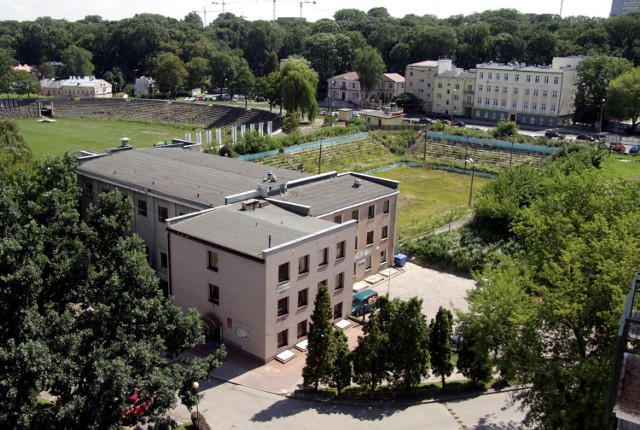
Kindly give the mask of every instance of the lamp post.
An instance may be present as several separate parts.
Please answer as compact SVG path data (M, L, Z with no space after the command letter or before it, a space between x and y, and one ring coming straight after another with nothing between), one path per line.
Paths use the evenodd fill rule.
M200 422L200 418L198 406L199 400L198 396L196 402L196 413L197 417L196 424L198 430L200 430L199 424ZM197 397L198 395L199 383L196 381L195 381L191 384L194 389Z
M512 160L514 145L514 141L515 137L512 133L511 138L512 136L511 143L510 161L510 167L512 164Z
M604 97L601 102L600 113L599 127L598 136L599 141L601 138L602 127L603 117L603 110L606 100Z
M475 164L476 162L471 158L465 160L472 165L472 174L470 188L468 203L468 206L471 207L472 203L472 198L473 188L475 169Z

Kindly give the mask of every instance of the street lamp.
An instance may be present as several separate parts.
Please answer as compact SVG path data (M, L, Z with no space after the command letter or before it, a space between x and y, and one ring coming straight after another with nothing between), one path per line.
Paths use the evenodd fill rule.
M196 401L196 414L197 418L196 423L197 429L200 430L199 424L200 422L200 418L198 406L199 401L198 394L199 384L197 381L193 381L192 386L194 389L196 393L197 400Z
M471 207L472 203L472 198L473 188L475 169L475 164L476 162L471 158L470 158L465 161L472 165L472 174L470 188L468 203L468 206Z
M510 162L510 167L512 164L512 158L513 154L514 144L515 135L513 134L510 136L512 137L511 142Z
M602 130L603 114L603 110L606 100L604 97L601 102L600 114L599 127L598 138L600 141L601 137Z

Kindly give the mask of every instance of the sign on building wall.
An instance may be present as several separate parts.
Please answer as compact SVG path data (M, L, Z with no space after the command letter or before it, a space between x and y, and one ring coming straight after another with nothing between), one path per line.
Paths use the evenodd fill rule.
M290 282L286 282L288 283L281 284L277 286L276 291L279 293L288 290L290 287Z
M239 338L247 341L250 339L250 335L248 331L241 328L237 328L236 333Z

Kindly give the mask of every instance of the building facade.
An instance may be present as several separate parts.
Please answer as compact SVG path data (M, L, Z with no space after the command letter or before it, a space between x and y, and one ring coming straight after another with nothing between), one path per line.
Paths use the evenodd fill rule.
M256 200L250 203L231 205L168 221L172 291L176 304L184 309L195 308L210 322L209 335L212 339L232 345L264 362L306 338L315 297L320 285L326 286L330 293L334 321L345 317L351 312L353 252L356 222L337 223L298 215L262 200Z
M431 60L410 64L406 66L405 75L405 91L411 93L420 100L420 104L423 110L428 113L433 111L435 76L455 69L451 59L442 59L435 61Z
M41 87L40 95L51 97L88 97L99 98L112 97L112 85L106 81L89 76L83 77L71 77L68 79L44 79L40 81Z
M612 4L611 8L610 17L640 11L640 0L612 0Z
M334 76L328 79L328 97L330 106L334 107L350 105L359 107L363 106L366 95L360 85L358 72L349 72L343 74ZM385 73L381 82L378 86L369 93L369 97L373 97L384 103L391 101L401 94L405 92L405 78L396 73Z
M516 122L521 125L553 127L570 122L573 116L577 74L576 67L583 57L556 57L551 66L529 66L517 63L512 64L490 63L478 64L476 68L475 83L475 99L473 109L473 119L494 122L504 120Z
M475 70L467 71L460 69L456 69L443 72L435 77L433 95L434 100L432 112L442 116L459 117L459 116L471 118L475 92Z

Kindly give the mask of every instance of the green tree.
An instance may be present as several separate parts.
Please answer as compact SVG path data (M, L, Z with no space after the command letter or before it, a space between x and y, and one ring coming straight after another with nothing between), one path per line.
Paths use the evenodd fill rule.
M574 121L582 123L594 124L595 122L600 120L600 114L603 102L606 99L609 82L613 81L619 75L632 69L631 63L625 59L602 56L583 59L577 66L578 74L576 92Z
M485 345L478 345L475 340L473 333L473 329L469 325L469 329L465 331L466 335L460 339L460 345L458 353L457 369L461 373L473 383L479 385L488 382L492 377L492 368L488 350Z
M250 28L246 35L243 45L244 54L252 72L259 76L263 76L277 70L279 66L277 54L283 46L284 40L284 32L282 28L274 22L268 21L254 21L249 24Z
M368 103L369 99L369 93L379 85L382 81L386 66L379 52L375 48L368 46L357 52L355 61L353 65L355 70L358 74L360 85L365 93L365 103Z
M282 106L286 109L288 113L295 113L302 117L306 115L309 121L313 121L317 112L318 104L315 96L318 83L318 75L310 66L308 61L301 59L297 60L293 59L288 59L282 67L281 72L282 79L281 82Z
M387 376L387 362L386 364L388 341L388 335L384 333L378 320L378 316L377 311L371 315L369 320L363 328L364 336L358 337L358 345L353 353L353 367L354 371L353 380L358 384L368 389L372 398L374 397L376 388L384 381Z
M299 129L299 116L294 113L290 114L289 114L283 119L282 129L285 133L290 134L294 132Z
M353 367L351 353L349 349L346 336L342 331L334 330L333 333L333 343L336 351L333 363L332 362L331 374L329 378L329 386L335 388L339 397L343 389L350 386L353 373Z
M180 58L174 54L165 52L158 55L155 59L155 71L154 76L160 91L173 97L175 96L177 92L184 84L188 74L184 64Z
M12 169L17 164L31 160L32 154L30 147L27 145L19 131L18 125L13 120L0 120L0 164L7 169Z
M493 131L493 136L497 139L515 138L518 134L519 128L515 122L511 121L499 121L496 125Z
M332 322L332 313L330 296L327 287L323 285L319 285L317 294L314 301L314 310L310 318L311 320L308 335L308 350L306 360L306 364L302 372L304 384L308 386L313 386L316 392L320 383L328 383L331 379L333 362L335 362L335 349Z
M248 98L251 97L254 91L255 82L255 78L247 62L244 58L238 58L235 67L234 75L230 85L231 94L242 94L245 99L245 106L247 108Z
M207 59L200 57L196 57L184 65L185 66L189 76L188 83L191 88L208 88L210 81L209 77L210 73L209 64Z
M388 340L388 363L391 381L396 385L401 384L407 389L417 386L428 374L430 365L429 340L429 328L425 317L422 312L422 300L414 297L406 301L393 300L392 312L390 321L384 330Z
M435 318L431 320L429 331L430 333L429 346L432 370L435 376L441 376L443 389L445 386L445 378L451 375L454 367L452 363L452 352L451 337L453 333L452 327L453 321L453 316L450 311L440 306Z
M65 63L65 71L68 76L91 76L94 70L94 66L92 62L93 57L92 53L84 49L74 45L71 45L64 50L61 57L63 62Z
M29 72L21 70L16 70L9 75L12 80L12 90L16 93L22 95L27 95L28 97L32 94L37 94L41 90L41 86L37 78Z
M282 104L282 99L281 82L282 78L280 72L273 72L266 76L256 78L255 89L256 96L262 96L269 104L270 110L271 112L276 104Z
M637 124L638 118L640 115L640 68L635 68L622 74L613 80L609 85L607 91L607 98L606 109L608 114L621 120L631 119L631 133L634 134Z
M209 60L209 65L211 73L212 83L215 86L220 89L220 95L222 95L225 88L226 88L233 78L235 69L235 59L232 54L225 52L216 52Z
M103 75L103 79L112 84L113 88L113 93L116 94L119 90L123 90L125 83L126 83L124 75L120 68L114 67Z

